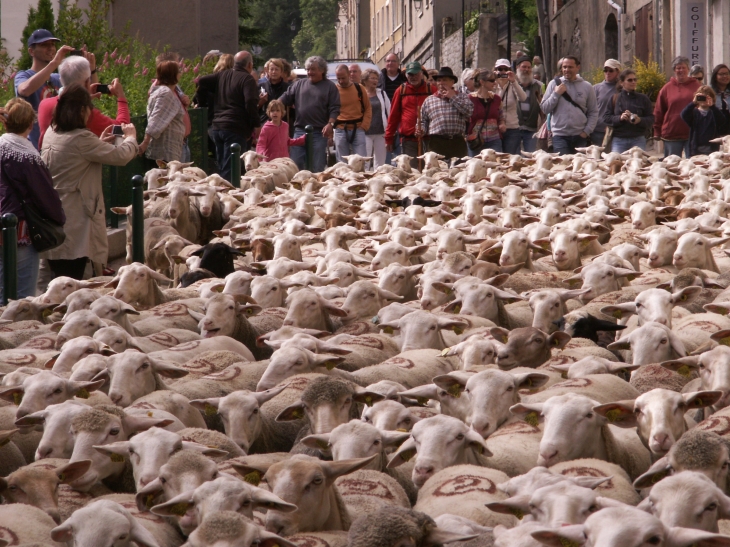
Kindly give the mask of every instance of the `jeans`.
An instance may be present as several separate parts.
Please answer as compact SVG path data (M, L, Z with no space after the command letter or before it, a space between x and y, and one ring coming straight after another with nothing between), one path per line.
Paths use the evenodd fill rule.
M183 147L182 151L181 162L186 163L191 161L191 153L190 148L188 142L188 138L183 139Z
M503 151L510 154L519 155L521 148L527 152L535 152L537 145L537 139L533 137L536 131L519 129L507 129L502 138L502 145Z
M312 134L313 140L313 148L314 156L312 159L312 167L311 171L316 173L324 171L326 164L326 160L327 138L323 137L321 129L315 128ZM290 157L296 163L300 170L306 169L306 146L290 147ZM294 139L306 134L304 129L296 128L294 134Z
M366 135L366 139L367 151L366 156L373 157L372 161L368 163L373 167L368 167L368 169L375 169L385 164L386 152L386 147L384 134L378 135Z
M670 155L676 155L682 158L682 153L684 150L685 158L690 158L689 140L684 140L672 141L664 140L664 156L665 158Z
M503 152L503 142L500 138L495 140L486 142L478 150L474 150L468 146L468 157L476 157L483 150L487 149L491 149L497 152Z
M82 280L84 275L88 258L86 257L80 257L82 258L70 259L66 259L48 260L54 278L65 276L73 278L73 279Z
M552 139L553 143L553 151L561 155L570 154L576 154L576 148L587 147L588 145L588 139L584 138L579 135L567 136L561 136L553 135Z
M647 149L646 148L646 140L644 136L637 136L639 137L627 138L614 137L612 141L612 145L611 152L622 153L630 149L635 146L637 146L643 150Z
M232 144L237 143L241 146L241 153L248 151L248 139L242 135L228 131L210 129L210 135L214 142L216 150L216 161L218 165L220 176L231 183L231 167L230 158L231 154L230 147Z
M402 152L402 142L399 134L396 133L394 141L394 146L393 151L386 151L385 164L391 165L392 158L396 157L401 154L406 152Z
M594 145L598 146L602 146L605 136L605 131L595 131L590 135L591 139L591 144Z
M36 294L36 286L39 270L39 255L32 245L17 246L17 298L21 299L29 296L33 298ZM2 256L0 253L0 301L4 297L3 282L4 266L2 260Z
M367 156L367 148L365 131L361 128L351 129L352 128L344 129L336 128L334 131L334 139L336 151L336 157L338 162L346 162L342 156L348 156L352 154L357 154L363 156Z

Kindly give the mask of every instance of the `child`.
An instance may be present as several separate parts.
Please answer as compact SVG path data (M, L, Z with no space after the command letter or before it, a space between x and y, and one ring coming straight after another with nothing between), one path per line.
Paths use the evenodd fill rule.
M304 135L296 139L289 138L289 127L287 123L282 120L286 108L280 100L272 100L268 106L266 112L270 120L264 124L259 136L256 148L256 152L264 157L269 161L278 158L289 158L288 146L304 146L306 137Z
M681 118L690 128L689 142L690 156L708 154L719 150L719 144L710 143L711 140L724 135L728 133L727 120L722 111L715 106L716 94L710 86L703 85L698 88L691 103L687 105L681 113Z

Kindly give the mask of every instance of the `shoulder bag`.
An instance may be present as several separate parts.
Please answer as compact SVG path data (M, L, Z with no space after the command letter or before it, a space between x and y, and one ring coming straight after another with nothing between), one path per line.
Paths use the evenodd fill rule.
M484 143L481 137L481 133L486 123L487 122L493 99L488 99L485 108L486 113L484 118L478 130L476 131L475 138L470 140L468 138L466 141L469 148L474 151L480 151ZM472 129L472 134L474 134L474 129Z
M13 190L20 201L22 205L29 235L33 246L38 253L50 250L63 244L66 238L66 236L63 226L50 219L45 218L35 204L25 201L17 190L11 185L9 185Z

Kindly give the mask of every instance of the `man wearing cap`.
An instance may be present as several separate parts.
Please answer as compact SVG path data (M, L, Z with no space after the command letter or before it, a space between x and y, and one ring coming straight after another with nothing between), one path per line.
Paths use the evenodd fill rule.
M517 79L519 84L526 96L525 100L520 102L517 112L519 121L518 140L515 154L519 154L520 143L526 152L535 152L537 147L537 140L534 136L538 129L541 112L540 103L542 99L542 83L534 78L532 64L529 57L525 56L517 59ZM507 138L505 138L505 146L507 143Z
M422 133L428 136L428 150L442 155L446 158L463 157L468 152L464 135L467 124L471 116L474 106L467 94L457 92L453 87L458 81L451 68L443 66L435 77L437 84L437 92L426 99L421 109Z
M521 141L519 128L520 124L518 113L521 103L527 100L527 96L521 85L517 83L515 75L512 71L510 62L506 59L499 59L495 64L495 72L497 84L497 93L501 99L501 104L505 114L506 130L502 136L503 140L503 152L511 154L520 154L520 149Z
M391 152L395 149L396 132L400 135L402 146L402 152L414 158L418 155L418 143L419 135L417 131L418 113L427 98L436 92L436 87L425 82L420 62L411 62L405 67L407 82L399 86L394 92L385 133L386 148ZM414 167L418 164L414 159L411 163Z
M31 35L27 42L28 52L33 60L31 68L27 70L17 72L14 80L15 94L29 102L36 112L42 99L56 95L61 86L60 76L55 71L69 52L75 48L68 46L63 46L57 50L57 44L60 40L54 37L50 31L43 29L37 29ZM40 133L38 122L36 121L28 138L37 149ZM96 73L95 60L89 59L91 66L92 83L96 83Z
M595 92L592 85L579 76L580 64L579 60L573 56L567 56L562 59L562 78L558 76L549 82L541 104L543 112L551 115L551 129L553 136L553 145L554 151L560 154L574 154L577 148L586 147L597 122L598 114Z
M601 146L605 137L606 125L603 120L603 116L607 109L611 107L613 103L613 97L617 92L616 85L617 87L618 78L622 68L620 62L614 59L609 59L605 61L603 69L604 75L604 80L594 86L599 115L597 124L591 136L591 144Z

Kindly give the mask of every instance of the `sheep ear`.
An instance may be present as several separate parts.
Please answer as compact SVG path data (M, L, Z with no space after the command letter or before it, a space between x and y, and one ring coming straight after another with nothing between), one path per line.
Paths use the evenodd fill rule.
M378 457L378 453L365 458L350 459L335 461L322 461L320 464L326 477L330 483L334 483L335 479L363 468L373 461L374 459Z
M710 339L722 345L730 346L730 330L722 330L711 334Z
M51 530L51 538L55 541L59 543L64 543L73 541L73 533L72 529L71 524L67 522Z
M166 502L155 506L150 509L150 512L156 515L161 516L175 517L185 513L195 504L192 495L194 491L189 491L178 495Z
M224 457L229 456L229 452L219 449L210 447L200 444L196 442L186 441L182 441L182 448L184 449L193 450L212 458L219 457Z
M665 538L665 546L670 547L726 547L730 546L730 538L725 535L694 529L677 527L672 527L667 529L667 534Z
M55 472L61 484L68 484L78 479L84 475L92 465L92 460L81 460L79 461L72 462L56 469Z
M154 372L162 376L175 379L183 377L189 374L189 371L180 367L175 364L159 359L150 359Z
M607 348L609 351L624 350L630 350L631 348L629 339L627 337L619 340L608 345Z
M616 319L623 319L631 315L636 313L636 303L631 302L615 305L602 307L599 311L606 316L613 317Z
M688 356L675 360L663 362L659 364L664 368L672 371L689 378L695 371L699 370L699 360L700 356Z
M435 384L431 383L416 387L399 393L399 396L403 397L416 399L419 404L424 405L430 400L439 400L438 393L439 389Z
M152 507L158 504L157 499L163 491L163 487L162 483L158 477L141 489L135 496L135 500L137 507L140 512L147 512Z
M316 450L320 450L326 452L330 452L331 446L329 441L330 437L330 433L321 434L311 435L304 437L301 441L301 443L308 447Z
M591 489L595 489L601 485L611 480L613 476L602 477L580 476L576 476L574 477L570 477L571 481L582 487Z
M136 518L132 518L131 520L130 539L136 543L140 547L158 547L158 543L154 536Z
M549 375L535 372L535 373L514 374L515 382L515 387L518 389L536 389L542 387L549 381L550 377Z
M129 441L121 441L117 442L104 445L97 445L92 447L101 454L109 456L115 455L125 457L129 455L129 449L130 445Z
M55 322L50 326L50 330L57 333L60 332L60 331L65 324L65 321L57 321L59 322Z
M672 294L671 301L674 304L687 304L695 300L696 297L700 294L703 289L698 286L689 286L677 292Z
M170 419L149 417L140 415L125 415L122 421L125 432L129 435L147 430L153 427L163 428L174 423L174 421Z
M529 515L531 513L529 504L531 496L529 495L517 495L501 501L486 503L485 505L489 510L498 513L515 515L519 520L523 519L524 515Z
M119 276L116 277L104 285L105 288L117 288L118 285L121 279Z
M668 458L665 456L658 460L643 474L636 479L633 484L634 488L638 489L649 488L664 478L672 474L673 470L669 462Z
M102 387L106 380L102 378L101 380L91 381L86 382L76 381L69 381L69 386L72 393L77 397L86 399L89 395L89 392L92 392Z
M584 545L586 541L583 525L572 525L554 529L549 529L537 530L531 533L531 536L542 544L552 547L563 547L567 546L574 547L579 547Z
M489 329L489 333L494 339L503 344L505 344L508 342L509 334L509 330L499 327L494 327Z
M449 374L433 377L433 383L444 390L453 397L460 398L462 393L465 389L466 385L466 379L456 377Z
M260 406L267 402L275 397L290 385L287 383L264 391L252 393L253 396L257 401Z
M395 468L405 463L413 458L417 451L417 447L413 438L409 437L398 449L390 460L387 466L389 468Z
M395 447L401 445L404 441L410 437L410 433L402 431L390 431L382 430L380 433L383 444L387 447Z
M628 400L604 404L593 407L594 411L608 420L609 424L624 428L632 428L637 426L636 414L634 412L634 400Z
M697 391L699 392L684 393L682 396L685 402L687 409L698 409L708 407L714 405L723 397L723 391Z
M205 314L200 313L192 310L193 309L188 308L187 310L189 315L198 322L205 318Z
M534 403L530 404L526 403L519 403L509 408L510 413L521 418L527 423L536 427L544 418L542 415L543 403Z
M259 535L258 547L297 547L297 545L277 535L260 528Z
M548 346L557 348L558 349L562 349L571 341L571 336L564 332L560 331L556 331L549 336L547 340Z
M448 531L437 527L429 529L424 539L425 541L424 545L435 545L456 544L455 542L467 541L476 538L480 534L461 534Z
M466 438L468 445L471 449L475 450L480 454L486 457L490 457L494 455L488 448L486 444L485 440L482 436L472 429L469 429L466 434Z
M275 510L283 512L293 512L297 510L297 506L286 502L272 493L266 490L257 487L251 494L254 505L253 509L255 510L259 508Z
M299 401L283 409L280 414L276 418L276 422L292 421L302 419L305 417L305 413L303 403Z
M19 406L21 401L24 394L24 389L22 385L18 386L13 386L4 390L0 391L0 398L7 401Z
M362 403L368 406L373 406L373 404L380 401L385 400L385 396L379 393L361 388L360 387L353 396L353 400L357 402Z

